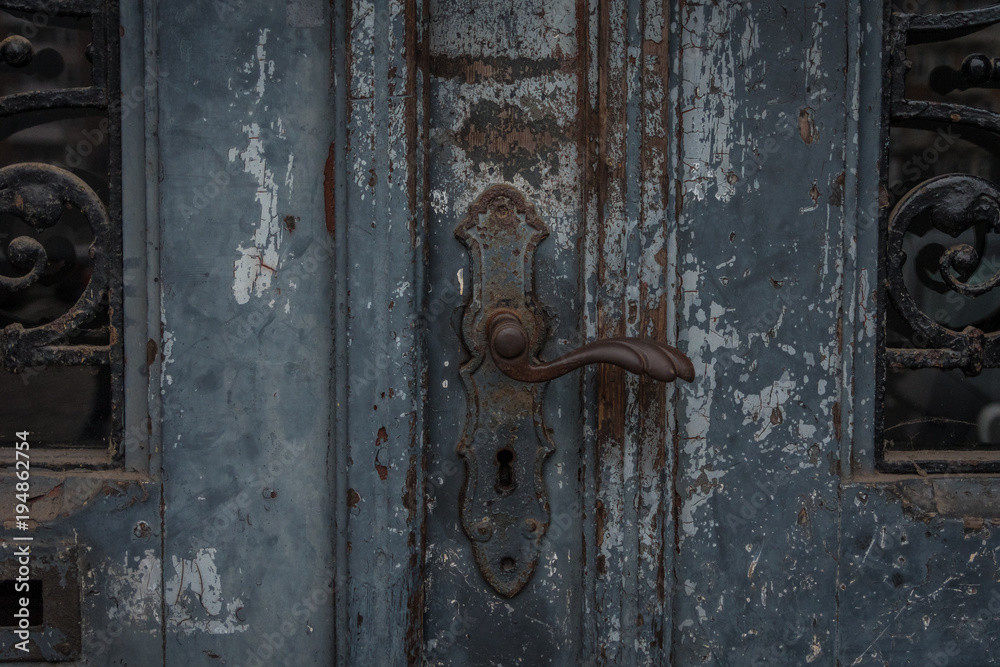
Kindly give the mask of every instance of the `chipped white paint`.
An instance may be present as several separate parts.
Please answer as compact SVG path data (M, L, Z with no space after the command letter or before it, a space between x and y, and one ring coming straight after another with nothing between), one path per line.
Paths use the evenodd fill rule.
M145 550L143 556L130 556L126 553L121 564L106 560L104 567L107 573L107 596L115 600L117 604L108 607L108 620L113 623L131 626L147 624L150 620L158 624L160 620L161 597L160 593L161 577L161 563L152 550Z
M434 212L439 215L444 215L449 212L449 208L448 204L449 200L448 191L436 189L431 191L430 205Z
M759 36L754 22L740 19L735 14L749 11L749 7L738 7L732 3L703 3L687 6L685 11L682 49L702 56L682 59L681 97L684 101L681 119L683 127L683 193L700 201L710 196L727 203L736 193L736 186L745 175L739 173L741 166L733 162L732 149L745 146L744 155L749 157L758 140L752 127L741 127L735 117L739 109L737 91L764 74L747 65L757 59L753 56L760 47ZM740 23L744 27L739 35L733 34Z
M260 208L255 232L247 244L239 243L236 249L239 255L234 264L233 292L236 302L242 305L249 302L251 296L262 297L267 294L279 266L279 250L283 232L278 213L279 189L272 170L268 168L261 124L255 119L242 125L242 131L247 134L248 142L244 149L233 148L228 152L231 163L239 159L243 164L243 172L249 175L256 186L255 199ZM253 90L257 94L248 115L253 116L264 96L267 81L274 78L274 62L267 59L265 47L269 29L262 29L258 38L254 61L244 65L244 72L258 71L258 77ZM294 185L294 155L289 153L283 184L290 198ZM266 126L275 138L285 139L285 130L279 117ZM268 305L273 307L275 302L272 298ZM246 95L246 91L237 95Z
M292 169L294 162L294 154L289 154L284 183L288 191L289 200L292 197L294 189L294 177ZM284 132L283 128L279 136L284 139Z
M872 297L873 291L869 283L868 270L862 269L859 276L859 288L858 301L860 305L860 314L862 321L862 326L857 327L857 342L861 344L866 336L870 340L874 339L876 332L877 316L870 312L868 307Z
M164 382L168 385L172 385L173 381L173 377L165 372L168 365L173 364L175 360L173 359L172 354L174 343L176 339L172 332L164 330L162 340L162 366L163 372L161 372L160 383L162 389Z
M754 395L745 395L738 390L734 390L734 397L741 404L741 408L744 414L744 424L757 423L759 427L754 436L755 441L760 441L766 438L775 425L774 410L789 401L798 383L790 378L789 374L786 370L780 379L773 382Z
M277 211L278 195L273 173L267 167L258 123L254 122L242 129L248 134L249 143L246 149L238 155L244 165L244 172L250 174L257 183L256 199L260 206L260 214L256 231L247 247L238 244L237 251L242 255L235 261L233 291L238 304L248 304L252 293L260 298L270 286L272 278L278 267L278 248L282 239L282 230ZM237 157L235 148L230 151L230 161Z
M541 59L565 56L576 52L577 19L574 5L564 2L550 2L540 3L535 0L510 0L503 11L459 11L432 13L430 40L437 52L445 55L481 58L510 56L508 44L516 44L519 56L528 59ZM540 8L544 8L543 21L539 14Z
M256 65L259 72L259 76L256 84L253 89L257 94L257 98L256 102L260 103L265 91L265 82L267 78L273 77L274 71L274 61L268 61L266 57L265 46L269 29L266 28L261 30L255 52L256 56ZM249 62L245 67L245 71L252 72L255 62Z
M238 597L225 602L222 583L215 562L216 548L201 548L192 559L172 558L173 575L165 584L164 593L169 610L168 622L187 634L199 631L214 634L230 634L246 631L249 626L236 618L237 611L244 607L244 602Z

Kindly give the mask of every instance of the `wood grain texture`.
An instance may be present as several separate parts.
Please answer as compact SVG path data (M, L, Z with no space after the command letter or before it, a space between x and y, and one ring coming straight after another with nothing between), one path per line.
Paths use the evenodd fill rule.
M418 53L422 5L414 0L391 3L352 1L343 17L346 40L344 59L346 133L340 150L345 167L336 170L344 195L343 219L336 222L336 241L342 248L338 279L342 284L343 359L338 356L334 379L343 398L338 410L338 463L345 471L338 488L341 592L343 599L337 655L346 664L419 664L423 644L424 392L422 307L424 212L423 76Z
M592 7L597 29L593 45L596 79L589 84L596 93L591 128L596 151L592 158L593 172L586 243L588 337L601 338L625 335L672 341L675 334L668 329L674 280L667 261L672 243L668 230L669 120L669 19L664 3L600 1ZM587 478L595 509L592 560L588 565L588 578L594 577L594 658L600 664L665 664L670 653L670 595L674 532L672 526L672 439L668 430L667 388L660 383L644 381L611 366L596 369L596 402L587 408L596 411L595 456Z

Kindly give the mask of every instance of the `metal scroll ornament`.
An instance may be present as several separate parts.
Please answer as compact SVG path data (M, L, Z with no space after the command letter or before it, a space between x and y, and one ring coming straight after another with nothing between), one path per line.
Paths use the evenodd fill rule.
M90 85L71 87L34 86L40 71L29 67L44 39L35 43L22 35L0 34L0 63L9 68L0 93L0 118L16 119L14 127L28 127L57 118L49 112L70 109L90 109L102 115L101 138L108 146L109 201L105 203L83 179L63 167L33 162L16 163L0 169L0 214L19 219L25 225L5 221L2 236L11 240L0 251L6 257L11 275L0 275L0 297L27 290L53 272L60 260L48 256L41 241L71 208L81 213L94 238L90 248L89 281L76 302L53 321L42 324L15 321L0 329L0 365L12 373L43 365L92 366L111 365L113 374L120 370L122 361L118 335L122 325L121 298L120 160L119 67L119 25L117 0L101 1L0 0L0 9L51 18L87 20L91 43L72 65L89 70ZM109 325L95 327L91 321L106 314ZM115 378L112 394L120 397L120 380Z
M83 180L62 168L38 163L21 163L0 169L0 214L10 214L20 219L38 233L55 225L67 208L75 208L83 214L94 236L90 251L93 264L90 281L77 301L65 314L46 324L28 328L16 322L0 329L0 358L6 370L17 371L27 367L46 364L67 365L100 365L109 363L110 346L68 343L83 325L93 319L107 293L113 260L107 249L115 246L112 225L105 208L99 197ZM23 273L18 276L0 276L0 291L13 292L27 289L39 279L48 265L46 251L40 242L30 236L16 236L9 244L7 251L11 264Z
M891 348L886 351L892 366L915 368L928 367L959 368L969 375L976 375L985 367L1000 367L1000 341L996 332L985 333L978 328L970 326L961 331L952 330L931 318L919 306L904 282L904 266L907 256L903 249L904 240L915 219L928 216L932 226L954 238L971 229L983 229L1000 234L1000 190L992 183L976 176L960 174L949 174L927 180L909 192L897 205L890 218L887 237L887 286L894 303L907 322L927 343L922 348ZM1000 283L1000 272L981 280L969 281L982 262L984 249L965 243L957 243L943 250L939 260L940 277L950 289L965 296L974 297L990 291Z
M974 244L957 242L944 250L938 261L940 275L947 289L967 297L977 297L1000 285L1000 274L974 279L984 261L987 235L1000 232L1000 190L994 183L969 174L948 174L925 180L911 190L900 200L887 219L886 238L885 289L907 325L913 329L914 347L886 348L886 360L890 367L960 369L968 375L977 375L982 369L1000 367L1000 333L969 326L958 332L925 313L909 290L904 279L906 258L904 238L925 222L955 239L971 230L977 236ZM892 127L937 128L964 127L975 131L964 138L978 137L984 131L1000 137L1000 114L992 110L953 102L907 98L906 75L912 64L906 53L909 45L947 41L975 33L1000 23L1000 4L986 7L940 14L893 13L889 29L888 50L890 70L885 96L889 121ZM996 59L983 54L970 53L957 71L943 64L931 72L929 85L942 96L955 89L995 87L1000 77Z
M498 184L485 192L472 206L466 219L457 227L456 236L467 246L472 260L471 297L462 320L462 334L471 358L460 368L469 402L468 416L458 450L466 463L467 473L460 498L462 527L471 541L478 566L491 587L508 598L518 593L530 579L537 563L541 540L549 525L549 505L541 471L545 460L555 446L543 427L541 407L545 384L513 381L498 369L488 349L489 315L499 311L516 314L527 332L529 353L533 358L540 348L545 319L533 297L533 256L537 244L549 233L533 208L515 188Z

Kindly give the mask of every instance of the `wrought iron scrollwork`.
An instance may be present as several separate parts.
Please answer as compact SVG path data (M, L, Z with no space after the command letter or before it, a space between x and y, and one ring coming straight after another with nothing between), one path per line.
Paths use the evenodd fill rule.
M933 319L920 308L905 283L903 268L908 256L903 248L904 240L915 219L928 215L932 227L954 238L971 229L983 229L1000 233L1000 189L992 183L976 176L960 174L949 174L927 180L904 196L891 214L887 232L887 268L886 283L892 300L906 321L926 342L926 349L891 348L886 351L891 365L912 368L932 367L960 368L970 375L978 374L985 367L1000 366L1000 333L987 334L972 326L956 332ZM972 297L984 294L1000 284L1000 270L983 281L969 282L983 262L983 250L966 243L957 243L943 250L939 260L940 276L949 288L963 295Z
M109 250L115 246L111 221L101 199L83 180L62 168L38 163L21 163L0 169L0 214L12 214L38 231L54 226L67 208L76 208L84 215L93 233L94 240L90 247L92 266L91 278L80 298L67 312L52 322L27 329L20 323L13 323L0 330L0 355L7 370L15 371L26 366L46 364L75 365L109 364L109 346L61 344L95 315L107 291L112 261ZM29 236L17 236L8 245L8 257L14 266L26 270L22 276L0 278L0 289L13 291L25 289L38 280L48 263L45 250L40 242Z
M971 326L959 331L951 329L922 311L904 282L904 239L916 219L927 217L934 228L955 238L970 230L977 231L977 247L963 242L944 249L939 258L940 277L947 288L966 297L981 296L1000 284L1000 271L985 279L969 282L983 262L985 247L983 232L1000 233L1000 187L986 180L967 174L948 174L926 180L909 191L897 204L889 216L885 234L886 252L885 283L889 296L899 312L923 344L919 347L886 348L886 359L890 366L910 368L959 368L969 375L976 375L985 367L1000 367L1000 345L997 332L985 332ZM905 92L905 75L911 63L906 54L907 46L953 39L975 33L1000 22L1000 4L985 8L940 14L894 14L889 31L889 66L887 110L889 125L899 127L968 126L1000 135L1000 115L992 110L948 102L907 99ZM964 59L960 72L961 83L944 86L949 90L993 86L995 70L993 60L982 54L971 54ZM942 79L939 67L931 76L931 86Z
M951 374L932 375L914 373L923 369L960 370L968 378L1000 366L1000 331L987 304L967 300L1000 296L1000 267L990 240L1000 233L1000 185L970 173L945 173L915 183L908 191L891 189L899 199L891 211L882 213L879 308L881 318L877 425L876 458L880 469L893 472L983 472L997 469L975 457L945 453L974 450L982 441L982 430L975 432L981 402L991 400L986 391L966 406L955 403L960 386L970 393L986 385ZM988 50L990 41L977 38L951 44L936 44L968 37L1000 23L1000 4L971 10L931 14L892 13L886 28L884 88L882 184L888 205L890 149L900 159L900 173L911 178L905 167L917 161L904 162L898 148L915 134L889 134L889 129L934 131L950 145L960 138L973 150L995 146L1000 136L1000 113L990 107L988 89L1000 88L1000 66ZM917 61L926 64L930 76L906 82L907 74ZM956 156L970 155L960 150L950 156L951 170L976 170L956 163ZM891 419L884 416L891 400ZM960 316L956 310L974 304ZM934 156L941 151L935 138Z
M38 236L55 225L68 210L77 210L91 231L89 278L78 299L64 313L45 323L12 321L0 330L0 363L6 370L17 372L29 367L44 365L96 366L114 364L121 359L117 333L121 325L121 284L120 190L117 180L120 169L117 108L108 102L119 97L117 1L111 0L74 0L56 3L42 0L0 0L0 10L62 20L69 18L89 19L91 42L77 62L89 69L90 86L0 93L0 118L17 115L29 127L45 118L38 113L51 110L90 108L104 112L108 119L101 124L109 148L108 181L108 202L103 201L89 184L64 167L34 162L17 163L0 169L0 214L15 217L30 227L31 233L15 231L6 248L7 262L20 275L0 275L0 294L25 291L38 282L52 264ZM0 35L0 62L22 71L35 57L35 46L26 35ZM87 324L100 314L108 324L95 329ZM117 380L115 393L121 393Z

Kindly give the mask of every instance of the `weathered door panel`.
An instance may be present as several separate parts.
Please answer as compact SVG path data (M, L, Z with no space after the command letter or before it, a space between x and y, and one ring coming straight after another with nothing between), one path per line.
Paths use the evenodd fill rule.
M877 398L874 373L876 346L872 316L878 312L873 276L877 275L879 177L876 170L882 147L876 116L883 98L883 71L887 66L880 38L886 18L880 7L863 3L852 14L865 29L851 40L860 56L852 66L859 112L852 156L858 172L856 202L848 192L845 222L847 246L845 254L845 334L842 463L845 481L841 488L839 585L839 660L846 665L995 665L998 639L992 630L1000 613L1000 586L995 554L1000 546L993 528L1000 511L996 478L991 475L886 475L877 473L874 461L873 403ZM968 9L958 3L897 3L898 10L923 12ZM916 85L926 84L926 73L916 73Z
M689 4L679 10L679 84L678 241L682 299L678 320L699 375L693 387L679 392L677 493L680 501L674 613L676 664L833 664L836 657L842 361L845 154L849 108L845 35L848 28L847 3Z
M577 496L581 430L578 401L563 399L577 394L578 378L570 377L549 384L544 404L544 420L557 450L548 458L548 500L554 515L567 514L566 529L548 533L531 582L514 598L504 599L485 583L459 519L459 499L466 468L455 452L466 420L476 417L467 411L466 390L458 370L468 355L461 340L458 311L469 296L474 278L469 254L454 233L474 201L494 182L514 184L542 213L552 233L539 244L535 262L537 295L551 326L550 340L578 340L579 300L564 296L578 294L578 245L584 213L580 184L583 167L579 150L581 65L575 3L518 3L499 12L488 3L436 2L429 5L429 172L431 207L428 230L429 305L442 313L428 324L428 400L433 416L428 423L427 606L425 620L426 657L432 664L479 663L510 661L571 664L578 658L582 601L580 518L566 511Z
M993 479L904 478L876 473L873 458L881 84L881 2L698 3L645 0L470 0L207 2L146 4L123 12L123 43L146 53L146 67L123 67L123 81L145 70L144 114L125 128L125 211L149 217L147 236L126 241L126 273L148 264L149 345L126 313L131 392L147 390L135 358L148 363L150 435L138 438L148 467L117 480L47 475L50 542L74 543L81 558L83 664L606 665L991 664L1000 594L990 519L1000 516ZM609 366L591 367L548 382L541 413L555 450L544 465L550 520L534 575L519 594L502 597L483 578L459 515L465 464L455 449L472 414L460 370L470 357L460 330L475 266L455 231L477 198L498 182L518 188L550 231L535 252L535 293L549 325L544 361L603 337L643 337L676 343L696 364L693 384L663 385Z
M332 245L326 223L323 175L334 125L330 93L330 22L325 3L222 3L200 2L181 5L161 3L157 15L159 181L163 476L162 530L164 639L161 650L165 664L314 664L328 661L333 651L332 488L328 433L332 400L329 387Z
M454 453L468 409L458 369L465 355L457 324L470 284L470 260L453 233L475 199L497 181L514 185L534 204L552 233L537 246L535 285L552 330L540 358L551 359L601 335L667 335L666 263L667 235L663 198L666 89L666 18L656 4L517 3L512 8L483 3L435 3L429 7L429 54L430 200L427 309L443 313L428 328L429 433L425 656L432 664L578 664L597 660L615 664L637 659L665 662L669 647L669 630L664 625L670 530L664 388L605 370L601 399L593 393L595 370L550 381L545 397L544 420L556 445L545 474L552 519L534 577L520 594L508 600L499 596L482 580L457 514L464 467ZM644 114L649 117L626 132L627 122ZM599 419L607 423L600 436L593 428Z

